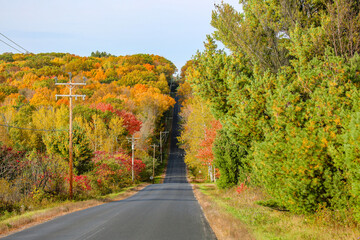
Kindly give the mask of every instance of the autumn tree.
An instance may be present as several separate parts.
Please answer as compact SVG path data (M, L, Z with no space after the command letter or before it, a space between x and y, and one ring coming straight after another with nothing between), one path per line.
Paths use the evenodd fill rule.
M212 163L212 159L207 158L205 152L201 153L204 146L202 146L198 143L204 143L207 147L207 154L212 155L211 144L206 137L206 130L211 127L211 122L215 120L211 113L207 103L202 102L200 98L195 97L188 100L183 106L180 114L182 127L181 136L179 137L179 141L186 154L184 159L187 166L191 172L195 177L201 177L206 178L210 176L208 171L211 167L208 167L207 163Z
M269 1L265 4L257 0L243 0L243 14L224 2L216 6L211 23L216 29L213 35L207 37L204 51L199 53L194 57L192 67L188 68L185 76L193 91L193 95L200 96L203 102L208 102L214 117L221 122L222 128L214 143L215 163L220 171L219 187L229 187L245 180L266 190L276 203L293 212L302 213L314 212L321 206L348 214L359 220L357 181L353 174L356 169L356 126L358 99L358 78L359 58L358 53L359 3L355 1ZM231 51L231 55L218 49L214 39L221 41Z
M106 53L94 52L91 57L81 57L73 54L57 53L25 54L6 54L0 55L0 123L11 127L1 127L1 141L15 149L32 150L49 153L56 152L60 155L60 151L51 151L54 147L50 142L66 142L65 133L69 123L68 110L69 100L65 98L55 99L55 94L68 94L68 89L64 86L55 85L54 76L62 83L68 82L68 72L72 72L74 81L81 81L84 76L87 82L86 86L76 89L76 94L87 95L86 102L76 102L74 109L74 122L82 130L91 150L114 152L122 148L127 152L130 148L126 137L138 133L142 140L138 150L147 153L142 155L146 159L148 152L148 145L152 143L158 131L164 127L164 113L169 110L174 103L173 99L169 97L169 83L176 68L174 64L165 58L157 55L141 54L122 56L113 56ZM88 145L79 140L82 145ZM147 121L144 125L143 121Z
M208 175L210 179L211 182L215 181L216 175L216 171L214 161L214 155L213 151L214 143L217 133L218 130L222 128L220 122L215 120L210 123L210 127L206 127L204 130L204 134L203 139L199 144L201 148L200 148L196 157L200 159L202 162L202 164L208 167Z

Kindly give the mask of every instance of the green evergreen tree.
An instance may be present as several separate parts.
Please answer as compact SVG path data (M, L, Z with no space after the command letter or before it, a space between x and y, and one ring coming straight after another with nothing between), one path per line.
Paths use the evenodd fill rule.
M73 158L74 168L77 174L82 174L90 170L92 165L91 164L91 158L93 157L93 153L91 149L89 141L86 137L84 130L79 127L75 125L73 129ZM55 133L51 133L46 135L43 139L49 154L58 154L68 161L69 159L69 134L66 132L59 132Z
M215 167L219 169L220 173L220 177L217 181L217 185L221 188L225 188L233 186L244 180L248 171L248 167L246 163L241 161L244 157L245 153L244 154L245 149L240 146L228 135L226 130L220 130L219 134L214 145Z

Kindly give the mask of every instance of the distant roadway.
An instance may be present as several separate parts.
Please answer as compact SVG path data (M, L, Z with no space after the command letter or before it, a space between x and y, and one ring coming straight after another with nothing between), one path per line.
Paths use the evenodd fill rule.
M2 239L35 240L113 240L117 239L132 240L186 240L217 239L205 218L201 209L193 194L191 185L187 183L185 166L183 158L183 151L177 147L177 140L176 138L179 134L178 115L179 107L177 103L174 108L172 139L170 149L170 155L165 179L163 184L156 184L148 186L133 196L124 200L109 203L87 209L62 216L55 219L8 236Z

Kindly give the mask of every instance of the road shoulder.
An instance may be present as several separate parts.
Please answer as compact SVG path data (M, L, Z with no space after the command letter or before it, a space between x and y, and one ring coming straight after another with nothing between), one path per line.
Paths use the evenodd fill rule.
M58 217L78 211L93 207L110 202L123 200L130 197L134 195L149 185L148 183L142 183L117 194L106 197L107 196L97 199L93 199L84 201L61 203L54 207L49 208L25 213L0 222L0 238L2 238L9 235L26 229L43 223L54 219Z
M221 240L223 239L230 240L234 239L251 240L255 239L249 232L241 221L233 216L229 213L224 210L209 196L201 192L198 185L192 184L194 194L202 209L206 218L215 234L218 239ZM208 184L213 186L215 184Z

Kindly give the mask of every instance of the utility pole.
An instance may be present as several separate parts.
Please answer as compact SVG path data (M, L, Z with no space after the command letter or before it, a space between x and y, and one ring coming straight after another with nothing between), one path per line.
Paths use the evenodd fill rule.
M214 182L216 182L216 169L214 163L213 166L214 170L213 168L214 171Z
M166 128L170 129L172 125L170 121L167 120L171 120L174 118L172 117L166 117L166 122L165 120Z
M76 86L82 85L86 85L85 81L86 81L85 77L83 77L84 82L82 83L76 83L72 82L72 75L70 71L69 74L69 82L67 83L57 83L58 80L55 76L55 85L66 85L69 89L69 94L67 95L56 95L56 99L59 97L69 97L69 198L73 200L73 152L72 131L72 118L73 120L72 111L72 100L74 96L76 101L78 97L84 98L82 99L85 100L86 95L73 95L72 93L72 89Z
M136 139L137 140L140 138L134 138L133 134L131 138L127 138L130 143L131 141L132 147L132 181L134 184L134 152Z
M160 132L160 150L161 164L163 162L162 147L162 142L163 138L162 140L162 134L166 134L170 132L166 131L162 131L164 132Z
M151 145L150 146L154 148L153 153L153 168L152 181L154 184L154 178L155 164L155 148L159 146L155 144Z
M171 77L170 88L170 92L172 92L173 78L174 77Z

